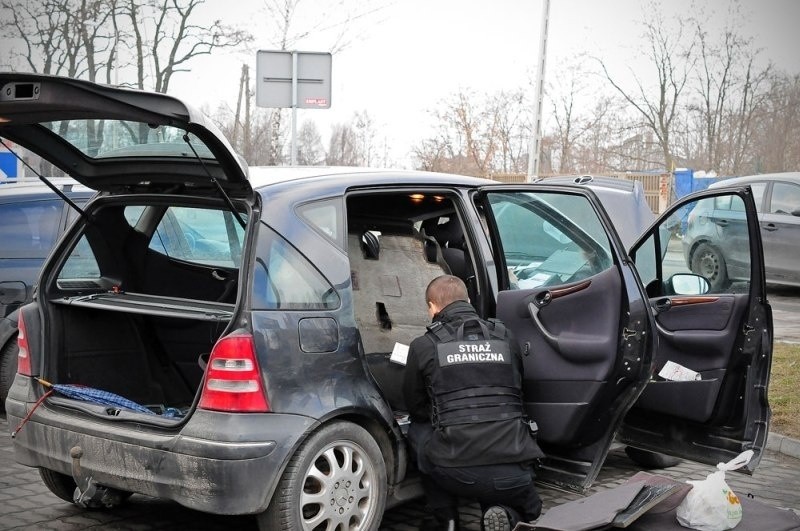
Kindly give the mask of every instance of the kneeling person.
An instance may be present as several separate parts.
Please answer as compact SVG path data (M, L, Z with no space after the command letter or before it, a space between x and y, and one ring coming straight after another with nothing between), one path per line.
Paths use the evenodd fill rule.
M469 302L466 287L458 277L443 275L433 280L427 287L426 300L432 321L426 334L415 339L410 346L403 386L404 395L411 419L408 436L420 472L429 505L441 529L458 529L458 495L478 499L483 511L483 526L489 530L510 530L520 518L526 521L536 520L541 511L541 501L534 488L532 463L542 455L522 409L522 361L518 346L502 322L482 320Z

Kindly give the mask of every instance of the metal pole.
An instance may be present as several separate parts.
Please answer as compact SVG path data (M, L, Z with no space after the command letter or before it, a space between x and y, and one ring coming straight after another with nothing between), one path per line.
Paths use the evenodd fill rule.
M549 19L550 0L543 0L540 34L540 44L538 52L538 71L535 79L534 94L535 98L531 140L529 148L527 181L531 182L535 180L539 172L539 163L541 132L541 118L543 98L545 74L546 58L546 49Z
M297 100L298 84L297 73L298 55L297 51L292 51L292 117L291 152L291 164L292 166L296 165L297 159L296 139L297 129Z

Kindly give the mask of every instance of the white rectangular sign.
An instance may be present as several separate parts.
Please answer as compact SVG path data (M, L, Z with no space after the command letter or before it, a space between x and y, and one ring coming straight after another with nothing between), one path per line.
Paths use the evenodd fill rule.
M296 108L330 108L331 100L331 80L332 58L331 53L319 52L271 51L262 50L257 52L256 79L256 104L261 107L282 108L293 108L293 81L296 76L297 95ZM296 72L292 69L296 61Z

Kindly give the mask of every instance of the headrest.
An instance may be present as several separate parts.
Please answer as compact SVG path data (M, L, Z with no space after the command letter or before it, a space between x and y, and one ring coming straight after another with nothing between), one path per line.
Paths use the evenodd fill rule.
M436 217L423 221L422 228L427 236L431 236L437 240L442 247L455 248L462 248L464 241L464 236L459 223L455 217L449 217L445 223L439 223L440 218Z

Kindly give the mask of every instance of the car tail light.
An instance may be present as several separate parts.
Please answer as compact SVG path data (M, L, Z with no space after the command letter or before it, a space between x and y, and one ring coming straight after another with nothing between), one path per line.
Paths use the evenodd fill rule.
M252 335L243 333L236 333L219 339L210 355L199 405L203 409L236 412L269 412L269 406L262 383L260 370L256 358Z
M18 313L18 335L17 337L18 351L17 373L27 376L33 376L32 366L30 356L28 340L22 312Z

